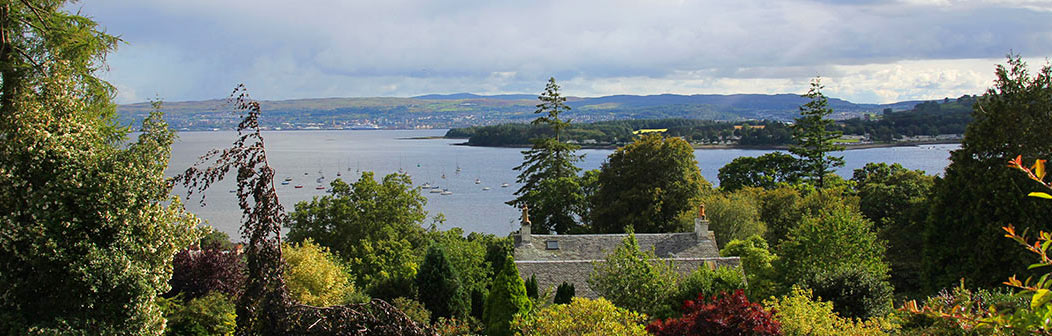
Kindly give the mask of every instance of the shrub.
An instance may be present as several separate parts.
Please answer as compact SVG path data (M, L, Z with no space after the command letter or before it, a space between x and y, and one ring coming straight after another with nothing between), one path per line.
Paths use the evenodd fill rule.
M296 301L304 304L316 306L330 306L355 302L363 302L368 300L354 286L345 268L335 256L331 254L327 248L318 245L308 238L301 245L286 245L283 255L288 266L284 278L291 297Z
M863 269L849 267L816 274L813 278L805 281L804 285L812 289L815 297L832 302L834 311L844 317L866 319L886 316L890 311L893 294L893 290L888 282Z
M495 278L486 302L483 321L485 325L487 334L491 336L509 336L515 334L510 325L515 315L530 311L532 304L526 294L524 283L519 274L512 257L508 256L502 264L502 269Z
M573 298L571 303L550 306L541 310L532 316L519 315L512 324L512 328L520 330L522 336L550 336L607 335L613 336L628 335L648 335L641 323L646 320L646 316L641 314L617 307L607 300L600 298L595 300L584 298Z
M553 302L556 304L569 304L575 295L575 289L574 285L564 282L558 286Z
M714 232L718 246L724 246L730 241L736 239L744 239L753 235L762 235L767 231L766 224L760 220L760 209L755 190L743 190L734 192L714 193L704 196L701 202L705 205L710 223L710 228Z
M236 252L212 248L214 249L194 250L189 249L178 252L173 259L173 269L172 278L168 281L172 289L164 296L169 297L180 295L185 299L195 299L206 295L211 292L216 291L234 298L239 297L246 277L246 265L241 255Z
M465 291L443 248L433 245L428 251L421 267L417 274L416 279L419 301L432 313L431 320L441 317L450 318L455 317L462 318L466 316L469 308Z
M184 302L182 296L167 299L159 298L159 304L168 321L166 326L165 335L203 335L233 335L236 325L236 319L235 304L226 296L219 292L211 292L210 294Z
M915 305L914 301L909 302L901 315L901 334L908 335L980 335L1005 334L1009 332L994 324L980 323L980 321L989 321L996 317L996 312L1012 312L1029 310L1027 298L1016 296L1006 289L998 291L992 291L983 289L975 290L966 289L963 282L960 286L949 289L940 290L936 295L924 299L922 307L911 312L908 308L911 303ZM919 313L917 311L930 312L951 312L956 317L969 317L969 319L948 318Z
M483 331L477 327L478 321L473 318L463 319L448 319L443 317L439 317L432 326L432 327L436 334L444 336L469 336L480 335Z
M646 329L652 334L658 336L725 335L743 335L747 336L780 335L780 323L772 318L772 313L758 304L750 303L742 290L737 290L732 293L723 293L708 300L701 296L695 301L687 301L683 307L684 315L679 318L653 321Z
M641 251L634 235L630 234L615 251L608 256L605 262L596 264L588 281L591 288L601 296L609 300L619 307L644 313L651 316L668 316L673 308L668 303L668 298L675 286L677 276L668 264L656 259L652 253L645 253Z
M732 292L739 289L744 289L745 285L742 275L738 269L729 267L719 267L712 269L706 266L702 266L697 269L680 281L675 292L669 298L669 306L680 308L687 301L699 297L710 297L723 292Z
M884 244L872 229L872 224L856 210L845 207L836 207L831 210L823 211L816 215L805 217L798 226L792 229L787 239L780 244L778 249L780 257L777 265L784 278L784 283L791 284L806 281L821 272L843 268L852 268L864 270L883 281L887 277L888 267L883 258L885 250Z
M419 301L403 297L399 297L390 301L391 305L397 308L405 314L411 320L419 325L423 325L425 326L430 324L431 316L431 312L426 309Z
M865 322L839 316L834 310L834 304L827 302L813 300L812 291L794 286L789 295L778 299L773 298L764 302L765 306L773 312L776 319L780 322L783 335L790 336L822 336L849 335L858 336L885 335L885 329L892 329L892 324L880 319L872 319Z

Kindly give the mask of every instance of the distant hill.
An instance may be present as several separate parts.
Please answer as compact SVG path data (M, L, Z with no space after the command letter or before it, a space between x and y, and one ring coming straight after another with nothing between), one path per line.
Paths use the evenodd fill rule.
M271 101L260 101L264 113L263 126L271 128L296 129L335 129L374 125L385 128L445 128L490 125L511 122L525 122L534 118L536 95L527 94L480 95L467 93L425 95L407 98L394 97L324 98ZM567 102L573 109L565 115L577 122L635 119L658 119L679 118L709 120L790 120L798 114L798 107L808 100L795 94L774 94L690 95L662 94L658 95L618 95L599 97L569 97ZM166 102L163 107L170 125L177 129L233 129L238 117L231 113L224 100ZM835 110L834 119L850 119L869 113L879 113L889 108L895 111L909 110L922 101L912 101L887 104L858 104L830 97L830 106ZM151 110L150 103L119 105L118 112L122 124L134 125L139 123Z

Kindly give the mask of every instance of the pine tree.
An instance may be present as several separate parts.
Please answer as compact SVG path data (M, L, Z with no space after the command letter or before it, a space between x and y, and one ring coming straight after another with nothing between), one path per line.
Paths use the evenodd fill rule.
M525 283L526 293L529 298L533 299L537 299L539 290L538 287L538 283L535 275L531 275L529 279Z
M827 118L833 111L828 106L828 99L820 92L824 88L820 82L820 78L816 78L811 82L809 92L803 96L812 100L800 107L800 117L795 119L795 123L792 127L795 144L790 147L790 152L800 157L804 171L803 176L809 176L810 181L817 181L818 187L824 187L824 179L825 175L832 172L834 167L839 167L844 165L843 157L831 156L827 153L843 150L843 146L836 145L835 142L843 133L831 129L834 124L833 120Z
M530 311L532 304L526 293L525 285L519 274L512 257L508 256L503 268L496 276L486 302L483 321L485 325L487 334L491 336L509 336L515 334L510 325L516 314Z
M469 308L468 298L465 289L460 282L456 271L453 267L443 248L439 246L432 246L428 249L425 259L418 272L416 278L419 300L431 313L432 322L440 317L451 318L462 318L466 316Z
M566 233L575 230L579 225L574 217L583 203L577 176L580 169L574 165L584 157L575 153L579 146L562 142L560 138L563 130L570 126L570 121L561 119L559 114L569 111L570 107L565 104L566 98L561 95L554 78L550 78L545 90L538 98L541 102L534 113L543 115L533 120L532 125L548 125L553 133L553 137L533 139L533 146L528 150L521 152L524 156L523 163L513 169L520 171L517 182L524 185L514 193L519 197L506 203L518 207L526 204L530 209L532 232L539 233L557 232Z
M574 285L569 283L564 282L558 286L556 292L553 302L556 304L569 304L572 300L575 295L575 289Z

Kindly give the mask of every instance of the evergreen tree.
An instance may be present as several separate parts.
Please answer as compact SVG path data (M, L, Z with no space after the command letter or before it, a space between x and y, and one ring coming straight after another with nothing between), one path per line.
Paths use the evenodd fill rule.
M114 123L113 87L95 76L95 70L103 65L105 54L116 46L118 39L97 29L96 23L85 17L61 12L67 1L5 1L0 7L0 142L0 335L57 334L160 335L165 322L156 298L168 291L174 254L199 239L198 220L184 210L178 199L170 195L171 188L165 174L174 135L157 110L146 118L137 139L127 139L128 131Z
M556 304L569 304L572 300L575 295L575 288L574 284L564 282L558 286L556 292L553 302Z
M634 142L615 151L602 166L597 179L598 186L591 198L592 230L597 233L611 233L624 232L626 227L631 227L635 232L648 233L686 231L690 225L700 199L704 192L711 189L711 185L702 177L691 145L682 139L653 134L645 135Z
M493 336L509 336L515 333L511 328L511 322L516 314L523 313L530 311L532 304L526 294L525 285L519 274L512 257L508 256L502 266L502 270L496 276L486 302L483 321L488 335Z
M468 315L469 304L467 294L459 280L457 273L446 254L444 249L434 244L428 249L425 259L418 272L416 278L419 300L431 313L432 322L440 317L451 318L462 318Z
M841 136L841 132L830 129L834 126L833 120L827 118L833 111L828 106L828 99L820 92L823 87L820 83L820 79L816 78L812 82L808 93L802 96L812 100L800 108L800 117L796 118L793 127L793 137L795 144L790 147L790 152L800 157L802 164L803 175L808 176L811 181L817 181L818 187L824 187L824 179L825 175L832 172L834 167L839 167L844 165L843 157L829 156L829 152L844 150L843 146L835 145L835 141Z
M531 275L529 279L525 283L526 292L528 297L532 299L538 299L538 284L535 275Z
M1031 76L1027 66L1018 56L1010 56L1006 65L996 66L996 82L976 104L972 113L973 120L967 127L960 149L951 153L951 162L941 179L936 179L933 189L932 206L924 228L923 275L927 289L933 291L956 284L963 276L970 286L996 286L1014 274L1026 279L1026 266L1032 263L1030 257L1012 241L1003 237L1002 226L1014 225L1019 232L1051 231L1048 216L1052 211L1052 204L1026 195L1033 190L1033 183L1025 175L1004 167L1009 160L1021 155L1024 162L1052 157L1052 142L1048 138L1052 123L1052 69L1046 64L1035 76Z
M532 226L531 231L537 233L547 233L551 232L566 233L575 230L580 226L574 216L584 201L576 177L580 169L574 164L582 159L584 155L576 155L575 151L580 147L560 141L563 130L570 126L570 121L561 119L559 114L569 111L570 107L565 104L566 98L561 95L554 78L550 78L545 90L538 98L541 102L534 113L543 115L534 120L532 124L549 126L553 136L533 139L531 149L522 152L524 159L522 164L513 169L521 172L516 181L524 185L514 193L519 196L506 204L518 207L526 204L530 209Z

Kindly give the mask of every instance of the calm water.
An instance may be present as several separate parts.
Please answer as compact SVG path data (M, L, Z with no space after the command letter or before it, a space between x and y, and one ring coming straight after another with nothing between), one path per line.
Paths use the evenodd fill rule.
M381 130L377 131L271 131L264 133L270 163L276 169L279 180L290 177L294 180L288 185L277 185L281 202L291 211L295 203L323 195L326 191L314 189L320 185L325 186L340 173L345 181L357 179L361 171L374 171L379 177L402 169L411 175L416 186L427 182L453 191L453 196L423 192L428 201L426 208L430 215L444 214L446 221L442 228L458 226L466 230L504 235L517 228L518 211L504 204L518 187L514 180L518 173L511 169L522 162L521 149L454 146L464 140L409 140L404 138L443 135L446 130ZM908 168L924 170L930 174L941 173L948 163L949 152L960 145L928 145L919 147L901 147L855 150L843 152L846 163L837 173L849 178L852 171L870 162L897 162ZM233 175L208 191L207 206L199 207L196 196L186 207L218 229L238 238L241 216L235 201ZM173 148L173 155L168 172L171 176L182 171L210 149L228 147L235 137L235 132L183 132ZM756 150L721 149L717 150L696 150L695 155L704 178L717 185L717 170L738 156L758 156L772 151ZM586 156L580 166L585 170L598 168L613 150L581 150ZM320 173L326 178L322 184L316 183ZM510 187L502 188L502 183L508 183Z

